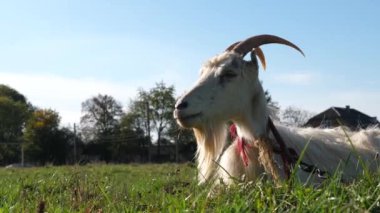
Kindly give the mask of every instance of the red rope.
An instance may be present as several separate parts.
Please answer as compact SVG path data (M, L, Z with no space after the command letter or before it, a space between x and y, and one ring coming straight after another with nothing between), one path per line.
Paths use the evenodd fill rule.
M237 140L237 150L240 155L245 166L248 166L248 163L249 159L247 154L248 148L252 148L252 146L248 143L246 142L244 138L238 136L237 131L236 125L234 124L233 123L230 127L230 135L232 140L238 139Z

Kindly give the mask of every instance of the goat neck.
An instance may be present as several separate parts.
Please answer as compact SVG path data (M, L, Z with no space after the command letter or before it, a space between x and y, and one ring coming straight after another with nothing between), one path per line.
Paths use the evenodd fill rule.
M257 84L257 94L252 98L251 105L246 107L247 110L242 110L240 115L231 120L236 124L237 128L237 133L239 137L243 137L247 140L252 141L262 137L266 137L268 132L267 127L268 120L269 114L267 106L267 102L261 84Z

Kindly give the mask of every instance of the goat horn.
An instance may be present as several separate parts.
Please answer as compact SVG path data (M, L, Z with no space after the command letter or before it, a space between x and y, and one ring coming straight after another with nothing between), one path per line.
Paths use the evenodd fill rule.
M277 36L271 35L257 35L259 36L254 36L247 39L237 44L236 43L230 46L228 49L231 47L233 51L243 56L244 56L253 49L265 44L276 43L286 45L291 47L297 50L304 56L305 56L302 50L294 44L289 41L286 40Z
M258 57L262 65L264 70L266 69L266 63L264 54L262 50L260 49L262 48L256 47L252 52ZM239 42L236 42L230 45L225 51L232 51L236 45L237 45L242 42L241 41L237 41Z
M230 45L225 51L229 51L233 50L235 46L239 44L241 41L237 41L239 42L236 42Z
M266 69L266 63L264 54L262 50L260 49L262 48L256 47L252 52L258 57L262 65L264 70ZM230 45L225 51L232 51L236 45L237 45L242 42L241 41L237 41L239 42L236 42Z
M266 62L264 54L262 50L260 49L262 48L256 47L253 52L259 59L262 65L264 70L266 69Z

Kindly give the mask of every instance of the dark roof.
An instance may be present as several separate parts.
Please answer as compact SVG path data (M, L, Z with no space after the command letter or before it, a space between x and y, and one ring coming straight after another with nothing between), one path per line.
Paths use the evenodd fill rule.
M379 122L376 117L371 117L355 109L354 109L347 106L343 108L341 107L331 107L324 111L309 119L304 126L319 127L335 127L343 125L348 127L353 130L356 130L362 128L366 128L372 126L379 125Z

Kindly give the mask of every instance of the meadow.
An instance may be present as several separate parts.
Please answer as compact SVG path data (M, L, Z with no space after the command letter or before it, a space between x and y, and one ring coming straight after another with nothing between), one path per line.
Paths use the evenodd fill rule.
M295 179L277 186L270 180L261 180L254 183L238 183L230 188L221 187L211 196L209 195L210 185L198 186L196 180L196 169L194 163L184 164L139 164L117 165L94 164L83 166L73 166L28 168L0 169L0 212L367 212L380 212L380 179L378 174L367 175L352 183L341 183L337 177L332 177L319 187L305 186L299 183Z

